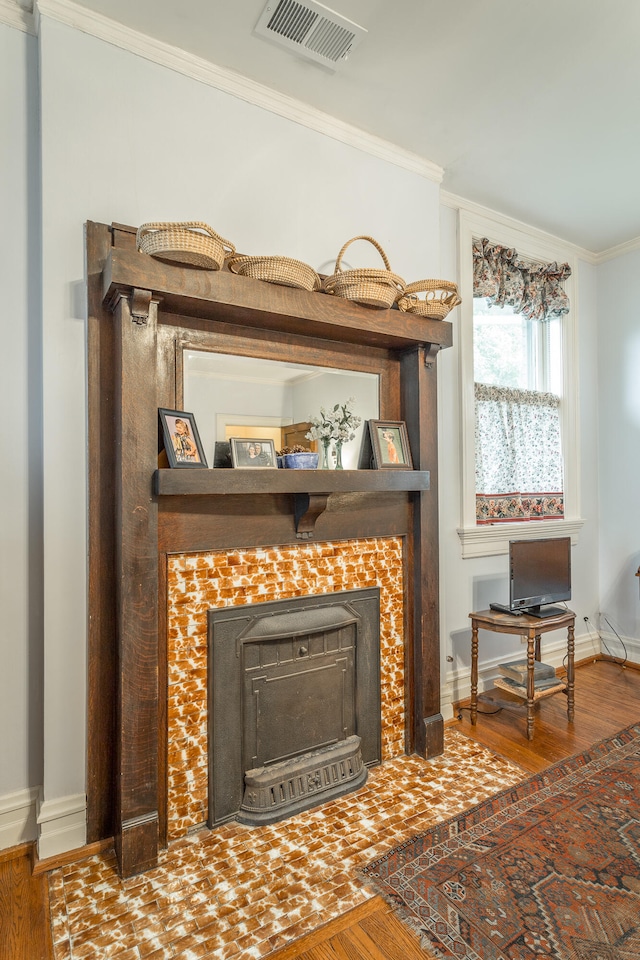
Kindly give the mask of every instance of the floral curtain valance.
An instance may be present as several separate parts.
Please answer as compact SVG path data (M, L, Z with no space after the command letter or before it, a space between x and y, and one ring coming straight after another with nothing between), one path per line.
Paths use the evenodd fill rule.
M481 239L473 238L473 296L488 298L491 304L502 306L509 305L517 312L530 319L545 321L569 312L569 299L561 283L571 275L571 267L566 263L533 264L520 259L515 249L492 243L486 238Z

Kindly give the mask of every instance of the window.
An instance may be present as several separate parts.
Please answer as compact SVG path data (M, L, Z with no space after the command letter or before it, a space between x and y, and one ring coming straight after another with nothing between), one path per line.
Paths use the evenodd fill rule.
M536 522L564 516L562 441L560 428L561 356L557 340L548 333L550 325L560 326L560 317L537 319L527 316L513 304L495 305L487 298L473 298L473 342L475 394L476 522L480 524ZM551 380L555 381L555 393L549 389Z
M460 362L462 393L462 521L459 533L465 557L507 553L509 538L573 534L580 528L577 471L576 377L574 366L574 313L543 320L530 302L502 306L490 305L489 299L473 297L473 249L479 238L493 238L487 242L517 249L518 265L526 268L524 276L534 276L542 264L569 261L570 252L558 245L528 233L508 221L494 222L461 210L459 235L461 308ZM527 455L514 454L511 460L524 469L512 483L526 494L536 490L549 496L506 502L507 509L496 509L496 503L476 496L476 450L488 441L477 433L476 409L481 419L494 414L500 405L502 419L516 418ZM492 449L481 459L490 469L480 473L479 484L487 494L504 484L504 477L497 468L508 467L503 438L489 433ZM574 297L574 281L563 277L561 296ZM564 501L553 496L554 491L564 491ZM529 438L537 436L537 448Z
M473 361L475 382L518 389L543 391L562 395L562 385L561 319L557 317L544 321L529 319L509 305L501 307L492 306L487 298L473 298Z

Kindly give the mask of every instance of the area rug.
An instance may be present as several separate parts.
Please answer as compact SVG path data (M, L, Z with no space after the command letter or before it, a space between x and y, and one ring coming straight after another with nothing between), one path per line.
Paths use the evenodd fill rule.
M440 958L461 960L636 960L640 957L640 724L633 725L589 750L560 763L401 844L363 868L362 875L393 905L406 923L421 935L423 946Z

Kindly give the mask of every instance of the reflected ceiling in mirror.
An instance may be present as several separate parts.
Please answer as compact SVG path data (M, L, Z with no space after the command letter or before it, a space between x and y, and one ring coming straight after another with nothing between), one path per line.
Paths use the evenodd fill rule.
M214 463L214 443L234 436L273 439L277 450L285 445L285 428L295 424L305 423L319 415L321 407L328 409L353 397L355 401L353 410L363 420L355 438L343 448L343 464L346 469L356 469L358 462L363 430L367 420L379 418L379 376L369 373L192 350L185 350L183 355L184 409L194 414L209 463ZM295 440L309 445L302 435Z

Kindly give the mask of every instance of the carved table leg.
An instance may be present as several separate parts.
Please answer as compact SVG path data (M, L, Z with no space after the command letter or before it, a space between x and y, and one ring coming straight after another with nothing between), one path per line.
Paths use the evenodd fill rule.
M541 660L541 634L537 634L535 637L535 660L540 663Z
M471 689L470 712L470 721L472 725L476 725L477 715L478 689L478 626L476 622L472 620L471 666Z
M567 713L569 722L573 722L574 718L574 626L572 622L568 627L567 650L567 694L568 698L567 705Z
M535 653L535 638L529 634L527 642L527 739L532 741L534 733L534 675Z

